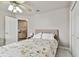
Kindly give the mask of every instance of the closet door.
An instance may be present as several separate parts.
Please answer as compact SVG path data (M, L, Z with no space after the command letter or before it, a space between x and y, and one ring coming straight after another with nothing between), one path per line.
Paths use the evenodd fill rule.
M76 11L76 21L75 19L76 23L75 26L76 24L76 33L75 31L76 35L76 56L78 56L79 58L79 2L77 2Z
M77 2L73 10L72 11L72 52L73 56L78 56L79 58L79 2Z
M77 14L76 25L76 56L79 57L79 14Z
M71 14L72 16L71 15L72 23L72 28L71 26L72 30L72 35L71 33L72 39L72 55L75 56L76 56L76 40L75 29L76 27L75 26L76 20L75 22L76 16L76 7L73 8L75 9L73 9Z
M18 40L18 22L16 18L14 18L6 16L5 19L5 44L9 44L15 42L19 41Z

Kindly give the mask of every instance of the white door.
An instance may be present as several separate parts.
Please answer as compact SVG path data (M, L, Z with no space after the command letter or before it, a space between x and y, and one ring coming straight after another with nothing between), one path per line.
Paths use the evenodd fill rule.
M79 14L77 15L76 24L76 56L79 57Z
M75 56L76 56L76 42L75 38L76 40L75 34L76 24L75 26L76 20L75 22L76 16L76 7L73 8L75 9L73 9L71 14L72 14L71 18L72 20L72 28L71 26L72 30L72 34L71 32L72 38L71 42L72 40L72 55Z
M17 42L18 38L18 22L16 18L12 18L12 17L5 16L5 44L11 44L9 43Z
M72 52L73 56L75 56L79 57L79 2L77 2L72 12Z

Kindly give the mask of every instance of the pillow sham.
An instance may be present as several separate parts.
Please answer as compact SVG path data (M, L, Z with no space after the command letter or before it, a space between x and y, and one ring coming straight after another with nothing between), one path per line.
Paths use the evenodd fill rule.
M42 35L42 33L37 33L39 34L35 34L33 38L39 38L40 39Z
M42 39L51 40L56 39L54 38L55 34L51 33L43 33L42 35Z

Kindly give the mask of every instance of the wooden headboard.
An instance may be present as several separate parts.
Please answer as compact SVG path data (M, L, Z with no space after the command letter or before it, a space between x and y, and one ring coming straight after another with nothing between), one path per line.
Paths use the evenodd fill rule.
M50 33L54 33L55 35L56 40L59 41L59 30L57 29L36 29L35 32L36 34L41 32L44 33L48 33L46 32Z

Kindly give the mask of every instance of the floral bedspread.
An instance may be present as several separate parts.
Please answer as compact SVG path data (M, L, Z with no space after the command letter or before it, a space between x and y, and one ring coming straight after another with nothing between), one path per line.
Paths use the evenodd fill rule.
M0 47L0 57L54 57L56 53L57 45L58 47L58 42L55 40L47 40L35 39L31 39L29 40L25 40L18 42L10 44Z

